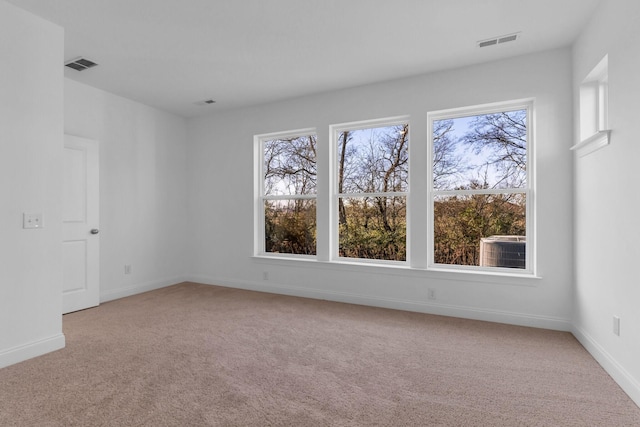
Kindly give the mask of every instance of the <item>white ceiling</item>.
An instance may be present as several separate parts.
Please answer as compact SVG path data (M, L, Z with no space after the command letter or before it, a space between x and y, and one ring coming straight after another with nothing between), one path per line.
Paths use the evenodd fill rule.
M81 72L67 69L64 75L75 80L186 117L392 79L570 45L587 22L600 0L127 0L7 0L12 3L65 28L65 61L83 55L100 66ZM480 49L476 41L521 31L519 41ZM217 100L214 105L199 106L194 103L211 98Z

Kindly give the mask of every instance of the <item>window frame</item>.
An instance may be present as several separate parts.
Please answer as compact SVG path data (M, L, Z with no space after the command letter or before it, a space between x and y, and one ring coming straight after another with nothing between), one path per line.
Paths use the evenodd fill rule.
M427 112L427 199L427 269L434 271L471 272L478 273L503 274L514 276L536 276L535 195L535 102L534 98L522 99ZM526 159L527 171L527 184L525 188L504 188L473 190L435 190L433 183L433 150L434 146L433 133L435 121L483 115L518 110L526 110L527 144ZM491 195L494 194L523 194L526 198L525 216L526 226L526 243L525 268L489 267L449 264L439 264L435 262L434 232L435 226L435 201L438 196L465 195Z
M408 128L409 148L411 144L411 121L409 115L391 117L334 124L329 126L329 132L330 148L329 152L330 160L329 164L330 200L330 216L329 220L330 234L330 250L329 259L336 262L394 266L409 266L411 261L410 244L410 203L411 173L411 157L409 153L408 165L407 190L403 192L369 193L338 193L338 167L337 161L339 138L340 134L345 131L354 131L396 125L407 124ZM406 197L406 255L404 261L343 257L339 255L339 228L338 211L339 199L353 197L360 198L381 196L394 197Z
M604 147L610 144L609 111L609 84L608 61L608 53L602 59L592 70L579 86L579 142L570 148L580 157L583 157Z
M255 203L254 208L254 256L266 257L289 258L312 260L316 260L318 255L317 240L316 238L316 254L312 255L288 253L266 252L266 244L265 223L265 211L264 206L266 200L314 200L316 203L316 236L318 235L317 224L317 207L318 193L312 194L276 195L265 195L264 162L264 145L266 141L277 139L282 139L315 135L317 141L318 135L316 127L254 135L254 170L256 174L254 182L254 199Z

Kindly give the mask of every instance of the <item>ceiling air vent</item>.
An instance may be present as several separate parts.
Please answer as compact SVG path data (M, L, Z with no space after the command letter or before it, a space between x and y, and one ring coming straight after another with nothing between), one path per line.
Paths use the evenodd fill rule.
M81 57L74 59L65 63L65 66L73 69L78 71L82 71L95 66L99 64L92 61L82 57Z
M485 47L501 44L515 41L518 39L520 32L511 34L495 37L488 39L482 40L477 42L478 47L482 48Z
M212 99L208 99L204 100L195 102L196 105L202 106L211 105L216 103L216 101Z

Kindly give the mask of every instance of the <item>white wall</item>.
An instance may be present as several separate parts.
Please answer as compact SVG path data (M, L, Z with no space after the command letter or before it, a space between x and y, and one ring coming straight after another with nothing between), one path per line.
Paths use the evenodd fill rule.
M593 67L608 53L609 63L609 123L612 130L610 145L584 157L575 159L575 223L576 257L574 333L633 399L640 405L640 277L638 267L640 256L640 229L638 225L639 192L633 187L638 181L638 164L640 157L640 109L637 104L640 90L640 3L636 0L603 0L591 21L575 45L573 58L575 99L577 107L579 85ZM614 315L621 318L620 337L613 334L612 321ZM575 130L579 129L577 108Z
M569 49L561 49L482 65L345 90L228 112L189 120L188 186L190 193L190 279L201 282L466 317L565 330L570 329L572 298L572 158L568 149L572 144L571 54ZM312 262L273 261L253 258L253 134L317 127L319 140L319 163L328 161L328 128L331 124L401 115L411 115L411 156L426 159L427 112L436 110L531 97L536 98L538 180L537 185L538 279L472 275ZM427 176L424 170L412 170L413 203L426 203ZM438 299L433 303L426 298L426 287L435 289ZM426 235L426 217L416 234ZM262 281L263 272L268 272L269 281ZM327 208L319 201L318 211ZM412 247L420 247L420 243L412 242Z
M64 83L65 106L64 129L65 133L98 140L100 148L100 285L101 302L180 282L185 276L187 199L186 180L186 122L182 118L65 78ZM124 264L132 265L132 274L124 275Z
M63 95L61 58L63 54L63 29L38 18L0 0L0 146L0 367L64 347L61 318L62 296L62 260L61 256L62 222L61 215L63 120ZM23 212L43 214L44 229L22 229L22 216Z

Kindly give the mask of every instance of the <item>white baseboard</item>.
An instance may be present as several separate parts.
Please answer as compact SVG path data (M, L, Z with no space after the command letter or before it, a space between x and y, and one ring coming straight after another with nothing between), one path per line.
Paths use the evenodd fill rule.
M101 303L134 295L162 288L186 281L185 277L174 277L165 279L142 283L118 289L101 291L100 294L100 301Z
M65 336L61 333L53 336L0 351L0 368L8 366L54 351L61 349L65 347Z
M629 396L639 407L640 405L640 382L636 379L627 371L597 342L588 334L584 331L577 327L573 326L572 332L575 337L592 356L614 380Z
M220 279L197 275L188 277L188 281L212 285L302 297L363 305L417 312L476 320L555 330L568 332L573 329L570 320L566 319L538 316L510 312L479 309L468 307L399 299L350 293L346 293L309 288L302 288L263 282L238 281L230 279Z

